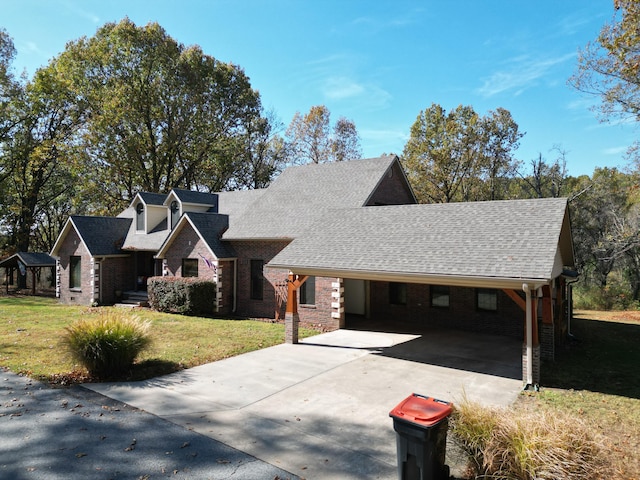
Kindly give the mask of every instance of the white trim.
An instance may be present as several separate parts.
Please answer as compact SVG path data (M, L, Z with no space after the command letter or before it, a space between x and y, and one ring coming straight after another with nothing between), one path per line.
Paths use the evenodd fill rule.
M300 267L273 264L269 263L265 266L277 269L285 269L295 274L322 277L347 278L359 280L369 280L423 284L481 288L512 289L517 290L521 289L523 283L528 283L533 290L545 285L551 284L552 279L536 278L518 278L451 275L442 275L423 273L389 272L356 270L344 270L328 268Z

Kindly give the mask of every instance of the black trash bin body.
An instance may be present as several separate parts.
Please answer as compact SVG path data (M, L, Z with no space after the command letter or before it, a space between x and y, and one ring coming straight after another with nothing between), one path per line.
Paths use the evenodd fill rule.
M446 443L448 424L448 420L453 408L451 403L414 393L398 404L389 414L393 419L396 433L398 472L398 480L443 480L449 477L449 467L445 465Z

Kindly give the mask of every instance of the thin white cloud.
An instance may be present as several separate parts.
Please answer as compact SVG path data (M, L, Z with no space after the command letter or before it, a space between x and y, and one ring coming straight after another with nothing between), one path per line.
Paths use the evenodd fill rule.
M365 90L364 86L346 77L330 77L324 80L323 93L325 97L334 100L340 100L355 97L361 95Z
M622 154L626 154L629 150L629 146L616 146L618 147L613 147L607 148L602 151L603 154L609 156L618 156Z
M67 9L73 14L84 19L88 20L92 23L97 25L102 22L99 16L89 11L79 7L76 3L70 2L65 3Z
M409 137L408 132L404 129L366 129L358 130L365 150L363 153L365 157L374 157L384 153L389 154L394 153L400 156Z
M508 62L507 68L495 72L488 77L484 79L483 85L476 91L484 97L490 97L507 92L512 92L516 96L534 85L540 80L549 76L553 68L575 58L575 54L571 53L553 58L537 59L533 59L527 55L517 57Z
M377 110L387 107L392 97L389 92L369 78L366 82L360 80L359 69L362 59L347 52L338 52L305 63L308 68L302 68L298 73L297 83L317 91L327 103L339 102L355 109L372 110Z

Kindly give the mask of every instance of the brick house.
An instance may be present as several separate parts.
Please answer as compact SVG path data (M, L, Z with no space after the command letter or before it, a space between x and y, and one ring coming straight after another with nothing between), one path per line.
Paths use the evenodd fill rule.
M139 193L118 217L70 217L50 254L57 258L57 294L63 303L112 304L131 291L144 291L150 275L197 276L215 280L218 293L214 301L218 314L252 317L286 317L288 342L297 342L297 325L300 321L323 325L328 329L344 328L361 318L381 322L390 328L417 329L440 326L523 338L523 381L538 384L540 355L553 356L554 348L565 336L569 305L565 268L573 268L573 248L566 199L549 199L428 205L418 205L397 156L384 156L380 158L289 167L267 189L209 194L176 189L167 194Z

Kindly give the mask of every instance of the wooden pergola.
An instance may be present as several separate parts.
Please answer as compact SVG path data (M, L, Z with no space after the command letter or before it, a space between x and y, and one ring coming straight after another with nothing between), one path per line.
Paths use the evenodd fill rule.
M54 268L56 265L56 260L46 253L40 252L19 252L5 259L0 262L0 268L5 268L5 280L6 292L9 292L10 279L16 270L23 272L24 276L29 270L32 274L32 285L31 291L34 296L36 292L37 274L43 268Z

